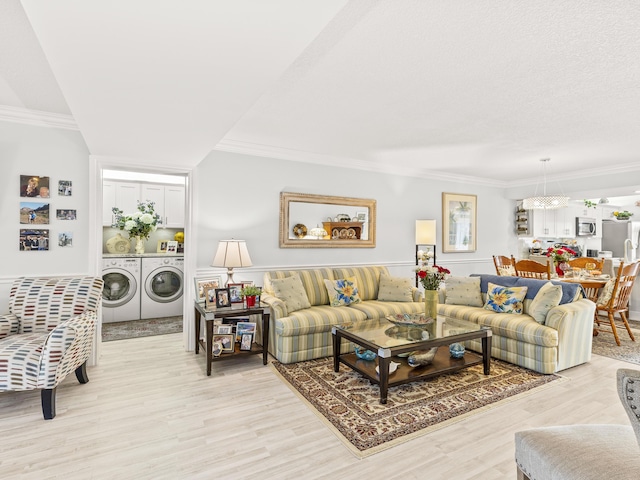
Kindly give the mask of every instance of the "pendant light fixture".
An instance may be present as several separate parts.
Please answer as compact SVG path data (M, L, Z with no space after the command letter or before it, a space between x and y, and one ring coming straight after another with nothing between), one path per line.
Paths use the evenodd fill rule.
M523 209L554 209L567 207L569 198L563 194L557 195L547 195L546 190L546 164L551 160L548 158L539 160L542 162L542 172L543 190L542 195L538 195L538 184L536 184L536 188L532 197L526 198L523 201Z

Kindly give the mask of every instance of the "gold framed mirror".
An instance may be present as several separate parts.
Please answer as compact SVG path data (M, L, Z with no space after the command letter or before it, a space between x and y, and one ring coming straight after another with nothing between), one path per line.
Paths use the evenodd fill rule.
M375 248L376 201L371 199L331 196L285 192L280 192L279 245L282 248Z

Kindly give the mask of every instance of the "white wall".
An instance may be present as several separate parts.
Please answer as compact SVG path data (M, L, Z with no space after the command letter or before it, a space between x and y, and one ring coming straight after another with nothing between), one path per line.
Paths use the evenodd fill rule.
M88 150L80 133L75 131L27 125L0 121L0 156L2 160L0 178L0 223L2 230L0 237L0 258L2 258L0 274L0 312L7 311L8 295L11 281L17 277L27 275L93 274L88 255L89 183ZM50 176L51 195L49 199L51 220L49 225L41 227L50 230L50 251L19 251L19 230L26 226L19 223L19 203L28 199L19 197L20 175ZM55 209L77 209L77 220L65 221L55 219ZM57 190L58 180L72 180L73 192L71 197L58 196ZM73 231L73 247L58 248L57 243L58 233Z
M512 223L513 202L504 198L502 189L375 173L352 169L322 166L222 152L213 152L198 165L195 174L198 180L197 202L199 213L195 220L197 231L197 276L221 272L210 266L218 241L227 238L246 239L254 267L236 270L235 280L252 280L261 286L263 271L285 266L294 267L345 264L386 264L397 275L413 276L415 257L415 219L437 219L438 238L441 238L442 217L441 192L474 194L478 195L478 233L477 252L444 254L438 244L437 263L447 267L456 275L493 271L492 254L511 253L510 246L517 245ZM281 191L375 199L377 204L376 248L278 248L279 196Z

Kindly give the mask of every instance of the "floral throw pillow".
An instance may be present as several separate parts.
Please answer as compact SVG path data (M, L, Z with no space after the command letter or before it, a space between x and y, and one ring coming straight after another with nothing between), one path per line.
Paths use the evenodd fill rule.
M506 287L489 282L488 285L486 302L483 308L500 313L523 314L523 302L529 287Z
M329 296L331 306L333 307L346 306L357 303L361 301L356 283L355 277L348 277L344 279L333 280L323 279Z

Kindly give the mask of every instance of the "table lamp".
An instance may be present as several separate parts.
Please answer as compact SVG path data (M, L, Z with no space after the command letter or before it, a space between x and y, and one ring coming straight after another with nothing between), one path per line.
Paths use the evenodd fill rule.
M420 260L424 260L424 254L420 249L420 245L431 246L432 248L432 252L433 264L436 265L436 220L416 220L416 265L419 265ZM416 277L416 286L418 286L418 281Z
M231 283L234 283L233 276L233 267L248 267L253 265L245 241L243 240L231 240L222 240L219 242L217 251L212 262L212 266L217 267L223 267L227 268L227 279L225 286Z

